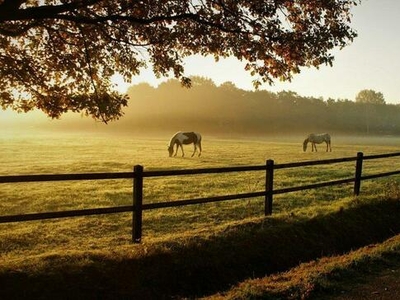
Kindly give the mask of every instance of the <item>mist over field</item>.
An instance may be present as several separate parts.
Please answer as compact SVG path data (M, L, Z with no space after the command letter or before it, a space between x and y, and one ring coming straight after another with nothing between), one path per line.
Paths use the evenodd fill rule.
M400 136L400 105L381 103L361 103L346 99L326 99L302 96L290 91L274 93L266 91L247 91L237 88L234 84L227 82L217 87L212 80L201 77L194 77L192 89L182 88L178 80L170 80L154 87L146 83L131 86L128 90L129 100L128 107L124 108L124 114L119 120L105 124L78 114L67 113L58 120L52 120L37 112L16 115L10 112L3 113L0 122L2 134L22 132L54 132L59 134L70 133L90 133L94 135L109 133L116 135L125 134L135 137L167 137L178 131L197 131L208 137L225 138L273 137L277 138L296 135L304 136L312 132L317 133L328 132L334 136L342 135L361 136Z

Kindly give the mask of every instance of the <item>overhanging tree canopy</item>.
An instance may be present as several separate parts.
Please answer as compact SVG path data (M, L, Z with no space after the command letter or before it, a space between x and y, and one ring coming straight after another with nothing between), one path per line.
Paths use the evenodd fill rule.
M0 0L0 103L3 108L11 108L18 111L27 111L37 108L54 118L68 111L83 112L105 122L120 118L122 107L127 105L127 97L114 91L110 77L119 72L128 81L149 64L157 76L167 76L172 74L187 86L191 84L184 74L183 58L194 54L211 55L217 58L232 56L247 62L246 69L255 76L254 85L258 86L263 82L271 83L275 79L289 80L304 66L318 66L322 64L332 64L331 48L347 46L357 34L350 27L350 9L360 0L166 0L126 0L120 1L98 0Z

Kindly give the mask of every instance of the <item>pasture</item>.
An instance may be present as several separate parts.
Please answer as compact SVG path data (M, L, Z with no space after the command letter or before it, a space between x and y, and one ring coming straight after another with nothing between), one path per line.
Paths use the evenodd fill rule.
M241 281L292 268L300 262L334 255L386 239L400 231L397 215L400 191L397 177L362 182L360 197L352 196L353 186L349 184L274 196L273 216L263 216L263 199L257 198L145 211L143 215L143 238L141 244L131 244L131 213L0 224L0 298L5 299L44 299L69 298L73 299L120 298L126 299L195 298L226 290ZM268 158L278 163L351 157L361 150L365 155L399 152L400 144L396 138L359 138L332 137L332 151L306 152L302 150L303 137L290 137L254 139L223 139L203 134L203 152L201 157L168 158L167 144L170 136L162 136L149 139L114 135L36 135L2 136L0 140L0 175L117 172L131 171L134 165L141 164L148 170L184 169L264 164ZM0 214L4 215L126 205L132 204L132 180L103 180L91 181L0 184ZM144 203L176 200L256 191L263 188L265 177L264 172L233 173L144 179ZM353 176L355 167L353 162L330 165L278 170L274 174L276 188ZM308 268L312 273L294 272L304 285L299 285L295 279L284 283L289 293L308 294L310 285L319 280L325 285L325 275L339 273L343 265L340 257L335 267ZM369 161L364 164L363 174L396 170L400 166L397 158ZM258 292L256 287L245 285L244 289L239 288L239 294ZM394 247L390 244L387 251L392 254ZM395 199L382 202L376 199Z
M323 146L318 147L319 152L303 152L302 147L303 136L255 139L223 139L203 135L203 152L201 157L168 157L167 145L169 136L148 139L125 136L97 135L60 135L43 134L38 136L24 135L0 138L0 175L114 172L131 171L134 165L141 164L147 170L182 169L265 164L266 159L272 159L277 163L348 157L354 157L359 150L366 155L395 152L400 150L400 139L386 137L364 138L332 137L332 152L325 153ZM73 252L135 250L131 242L131 213L83 217L66 219L5 224L0 224L0 255L10 263L31 257ZM0 214L4 215L125 205L132 204L132 180L102 180L97 181L0 184ZM195 238L207 239L220 233L231 227L263 218L263 199L259 198L197 205L150 211L146 211L143 216L144 245L167 245L173 243L184 243ZM264 172L218 174L144 179L144 203L249 192L261 190L265 182ZM347 185L274 196L274 214L271 218L308 218L345 207L354 200L352 193L352 185ZM348 177L354 175L354 163L344 163L339 165L319 166L275 172L276 188L302 183L306 184ZM394 170L400 168L400 162L394 158L364 164L364 173ZM386 185L397 178L386 178L361 184L361 194L366 195L384 194ZM184 146L187 153L193 150L191 146Z

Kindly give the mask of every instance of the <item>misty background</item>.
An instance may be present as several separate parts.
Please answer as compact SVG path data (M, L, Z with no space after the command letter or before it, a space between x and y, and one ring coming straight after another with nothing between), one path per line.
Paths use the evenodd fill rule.
M273 92L265 91L248 91L237 88L232 82L226 82L218 86L210 79L202 77L192 77L192 89L182 88L178 80L172 79L153 87L147 83L142 83L129 87L127 92L129 96L129 106L123 110L125 115L119 120L107 125L77 114L66 114L59 120L52 120L37 113L20 114L15 122L3 118L1 124L3 131L7 126L12 130L46 130L64 132L112 132L120 134L145 135L170 134L180 130L201 132L206 135L212 135L221 137L272 136L328 132L336 134L367 135L400 135L400 105L381 103L361 103L356 100L306 97L290 91Z

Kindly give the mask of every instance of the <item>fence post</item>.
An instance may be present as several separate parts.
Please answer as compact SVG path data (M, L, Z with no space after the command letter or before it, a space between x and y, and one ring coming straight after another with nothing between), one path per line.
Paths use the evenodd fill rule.
M272 213L273 193L273 187L274 167L274 161L270 159L266 161L266 184L265 191L266 189L265 202L265 216L273 214Z
M133 204L132 227L132 241L135 243L140 243L142 234L142 213L143 191L143 166L139 165L134 165L134 174L133 197Z
M360 191L361 184L362 170L363 158L363 154L362 152L358 152L357 154L356 167L355 174L354 191L354 195L357 196L359 195Z

